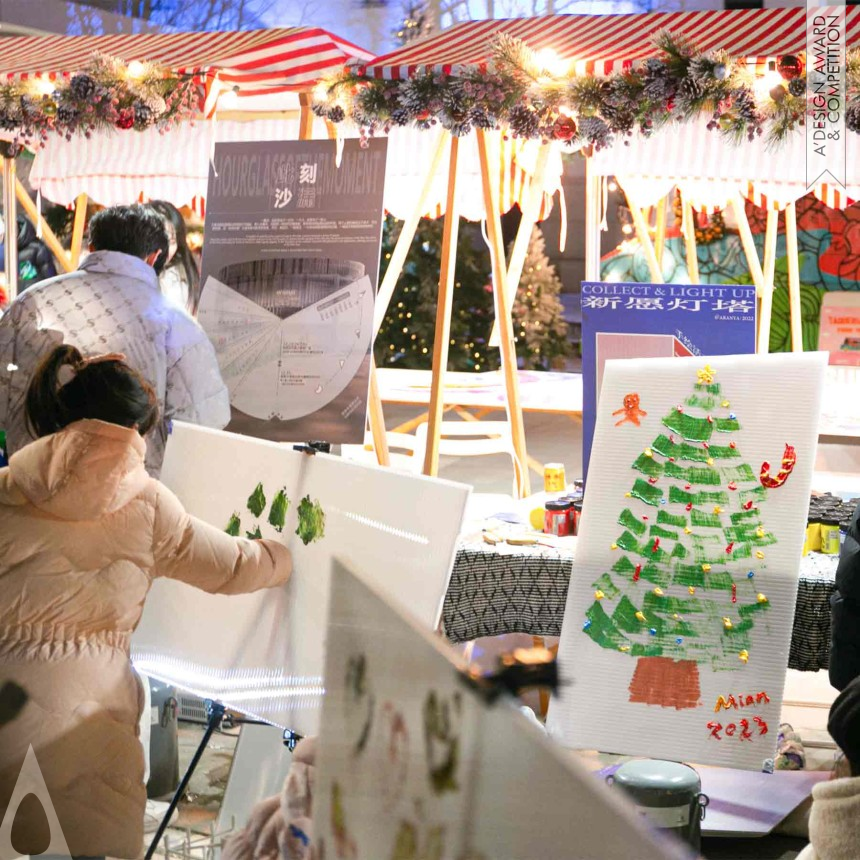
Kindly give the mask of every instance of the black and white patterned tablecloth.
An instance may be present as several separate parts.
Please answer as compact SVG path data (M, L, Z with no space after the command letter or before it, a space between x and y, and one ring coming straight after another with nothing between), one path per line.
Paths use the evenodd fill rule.
M574 566L574 552L567 550L502 545L495 547L469 541L461 544L457 553L443 611L444 628L449 638L455 642L466 642L480 637L516 633L555 637L560 634L569 582ZM812 553L802 560L797 603L788 664L791 669L814 671L828 668L830 632L830 597L834 590L834 578L838 557Z

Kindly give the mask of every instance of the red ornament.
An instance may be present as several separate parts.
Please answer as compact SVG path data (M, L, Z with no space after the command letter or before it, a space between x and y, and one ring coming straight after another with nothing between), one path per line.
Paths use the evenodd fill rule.
M571 117L561 114L556 119L553 125L553 135L556 140L569 141L574 138L577 132L577 125Z
M732 583L732 603L736 603L737 601L737 588L736 584Z
M655 538L651 550L652 553L656 553L658 551L660 544L660 538Z
M675 438L673 434L670 434L669 439L669 441L673 444L676 442Z
M737 485L734 481L730 481L727 486L729 490L733 491L737 490Z
M704 442L703 441L702 446L705 450L708 450L710 446L708 442Z
M656 484L658 480L656 477L650 477L648 480L651 485Z
M713 423L713 419L711 415L708 415L707 418L708 423Z
M784 55L778 61L777 66L777 70L784 80L792 80L798 78L802 73L803 69L803 65L801 61L797 56L791 55Z
M689 484L685 484L684 488L685 490L689 490L691 489L691 485Z
M680 405L676 407L678 413L684 414L683 413L684 411L683 406Z
M673 464L676 460L676 458L674 457L670 457L668 458L669 462L673 462Z
M753 506L753 500L744 503L742 507L747 511L751 510Z
M118 112L118 116L116 122L116 127L123 130L127 130L132 128L134 124L134 114L133 110L127 109L123 109Z
M688 503L685 507L685 508L687 511L691 511L693 506L692 503Z
M639 581L641 573L642 566L641 564L637 564L634 571L633 578L633 582Z
M733 441L729 443L729 447L732 449L736 449L736 443Z
M726 554L731 555L733 551L734 543L735 542L731 542L726 546L725 550Z

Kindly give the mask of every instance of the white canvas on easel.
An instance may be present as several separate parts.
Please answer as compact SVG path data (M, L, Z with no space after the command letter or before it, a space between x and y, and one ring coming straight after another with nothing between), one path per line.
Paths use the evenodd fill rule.
M430 631L438 627L469 489L464 485L347 462L336 456L299 454L290 446L176 422L167 447L161 480L177 494L189 513L219 527L283 541L293 553L294 571L287 586L239 596L210 595L177 581L155 580L140 624L132 640L132 657L141 670L201 695L221 700L233 708L305 735L315 733L319 716L331 558L343 554L391 598L406 605ZM297 533L303 515L305 543ZM319 518L319 534L312 533Z
M551 703L547 725L555 737L567 746L760 770L775 753L801 555L816 448L821 385L827 356L818 354L608 361L598 408L594 448L559 650L560 669L572 682Z
M556 747L518 711L515 701L502 698L489 705L461 676L462 665L454 649L425 630L410 613L399 610L353 570L334 559L325 676L326 689L319 740L313 807L313 838L317 856L370 860L527 860L680 860L692 854L671 836L664 841L650 831L625 798Z

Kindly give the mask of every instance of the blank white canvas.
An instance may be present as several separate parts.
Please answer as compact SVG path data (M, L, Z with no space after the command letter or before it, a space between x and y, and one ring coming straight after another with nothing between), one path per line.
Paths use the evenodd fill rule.
M608 361L599 403L593 455L559 649L560 671L570 682L552 701L547 722L553 736L570 747L760 770L775 752L817 438L820 394L827 354L799 354ZM718 470L746 462L755 478L730 488L723 473L719 488L728 498L718 516L744 511L743 492L760 485L760 465L769 461L772 476L779 470L786 442L796 448L797 463L785 483L754 503L765 541L772 535L776 542L758 546L748 559L735 559L736 548L726 545L724 558L718 549L728 538L718 529L694 525L686 504L668 501L673 483L686 493L684 482L661 474L651 485L663 493L655 506L628 496L636 480L646 476L632 466L645 453L663 468L709 465L676 457L672 463L653 448L656 437L672 432L662 422L680 407L698 416L709 410L684 405L706 364L712 369L721 392L708 420L734 415L741 428L735 432L714 433L709 444L729 447L732 439L740 456L734 460L716 460L712 467ZM693 708L631 701L638 651L655 647L654 642L667 642L663 656L673 663L687 655L698 667L700 697ZM696 558L672 560L672 581L664 588L644 579L658 518L667 515L684 518L691 533L672 526L679 540L663 539L658 552L707 540L715 561L707 570L700 564L703 583L692 595L675 565L696 566ZM643 616L639 625L605 648L592 639L601 611L612 619L625 593ZM625 509L647 526L638 555L617 545L626 529L618 519ZM702 601L708 612L665 612L658 640L651 635L658 606L673 599ZM646 415L622 424L624 396L635 392ZM726 590L708 585L708 578L728 572L737 587L735 605ZM612 570L623 555L644 565L639 579ZM621 592L615 596L612 586L601 588L598 580L606 573ZM716 513L710 504L698 502L693 506L705 514ZM685 632L673 640L664 635L670 628ZM691 492L710 490L696 483Z
M335 553L345 557L394 600L408 607L429 631L438 627L469 489L465 485L348 462L332 455L296 453L291 446L176 422L168 442L161 480L176 493L190 514L224 529L235 511L242 515L242 535L253 523L245 502L260 481L269 500L283 487L290 501L283 533L278 534L263 515L258 519L263 537L284 541L293 554L294 571L288 585L245 596L208 595L181 582L156 579L132 642L134 663L147 673L304 735L316 732L319 715L331 560ZM305 546L296 535L298 505L304 496L319 501L325 513L325 538Z
M489 705L462 678L456 651L398 608L346 566L334 560L326 666L326 682L314 794L313 837L318 856L371 860L390 858L438 858L446 860L678 860L690 854L676 841L657 841L626 800L549 741L518 711L514 701L502 698ZM440 715L439 706L448 708L447 717L436 723L441 732L428 732L428 713ZM357 683L356 666L364 668Z

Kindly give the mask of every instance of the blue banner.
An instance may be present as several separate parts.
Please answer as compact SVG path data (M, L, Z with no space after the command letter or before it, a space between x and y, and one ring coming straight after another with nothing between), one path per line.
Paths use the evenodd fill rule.
M688 285L598 282L583 282L581 293L582 322L583 428L583 475L587 476L596 415L597 398L605 361L609 359L700 355L705 356L754 353L756 337L756 298L754 285Z

